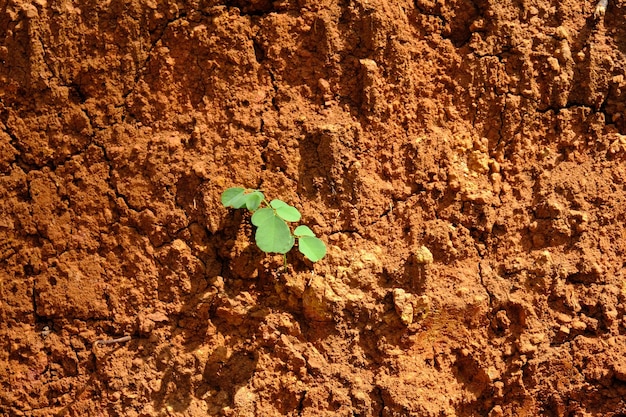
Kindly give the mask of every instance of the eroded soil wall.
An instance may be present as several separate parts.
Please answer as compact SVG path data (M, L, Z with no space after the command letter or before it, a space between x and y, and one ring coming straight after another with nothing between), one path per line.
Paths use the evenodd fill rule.
M611 1L604 16L594 17L594 3L576 0L314 1L33 1L0 1L0 413L9 416L356 416L626 416L626 289L625 284L626 214L626 30L624 1ZM220 194L231 185L258 188L299 208L305 221L328 245L328 256L314 265L293 252L284 271L281 258L257 250L248 214L221 207ZM130 335L131 341L102 345L94 342Z

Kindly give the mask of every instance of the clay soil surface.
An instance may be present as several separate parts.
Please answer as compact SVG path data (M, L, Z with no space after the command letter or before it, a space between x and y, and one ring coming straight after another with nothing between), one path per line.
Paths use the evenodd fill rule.
M594 15L595 3L588 0L364 0L192 1L0 0L0 416L626 416L626 2L610 0L605 14ZM299 208L305 222L328 244L328 255L315 265L293 251L284 270L281 256L264 254L256 247L248 213L222 207L220 193L232 186L258 188ZM97 342L131 336L109 345Z

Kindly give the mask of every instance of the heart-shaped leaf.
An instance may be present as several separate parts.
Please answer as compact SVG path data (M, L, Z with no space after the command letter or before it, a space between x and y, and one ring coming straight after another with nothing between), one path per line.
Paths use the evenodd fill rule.
M246 206L249 210L253 211L257 210L264 198L264 197L263 193L257 190L256 190L251 193L246 195L245 198Z
M233 187L226 190L222 193L221 198L222 203L225 207L242 208L246 205L246 197L244 188L237 187Z
M306 236L315 237L314 233L308 226L304 225L299 225L294 231L294 235L297 237L301 237Z
M301 253L313 262L316 262L323 258L326 254L326 246L323 241L316 237L308 236L301 236L298 241L298 248Z
M286 254L293 246L295 241L287 224L280 218L276 216L271 216L264 220L257 228L255 235L255 239L258 247L264 252Z
M300 220L301 216L300 212L294 207L289 205L283 201L275 199L270 202L271 207L276 210L276 214L284 220L290 222L295 222Z
M277 216L275 215L273 208L262 208L258 210L252 215L251 220L252 224L258 227L260 227L266 222L272 218Z

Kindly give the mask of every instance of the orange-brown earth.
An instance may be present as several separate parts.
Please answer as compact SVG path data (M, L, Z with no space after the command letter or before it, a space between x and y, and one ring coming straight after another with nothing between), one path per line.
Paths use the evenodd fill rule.
M0 0L0 413L5 416L626 416L626 118L626 7L623 0L610 2L605 16L593 17L595 4L587 0L313 1L136 1ZM305 221L329 246L328 256L314 265L292 252L285 271L280 256L265 255L256 248L248 214L221 207L220 193L231 185L258 188L299 208ZM129 342L95 344L127 335Z

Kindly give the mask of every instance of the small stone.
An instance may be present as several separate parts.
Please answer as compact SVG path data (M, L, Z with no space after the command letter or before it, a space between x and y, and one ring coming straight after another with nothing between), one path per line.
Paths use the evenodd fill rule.
M233 398L233 402L235 406L238 415L255 415L256 411L256 406L258 395L245 386L241 386L235 393Z
M403 324L407 326L412 324L413 320L414 310L413 305L411 302L412 295L407 293L402 289L396 287L393 291L393 297L395 310Z
M490 381L494 381L500 379L501 375L500 371L498 371L495 367L491 366L486 370L487 377L488 376L490 380Z
M312 373L322 374L326 368L328 370L328 363L322 354L313 346L309 346L304 350L303 355L306 361L307 367Z
M502 417L504 414L501 406L499 405L495 405L491 410L488 415L490 417Z
M489 172L489 159L488 155L482 152L478 151L473 151L468 158L467 165L470 170L483 174Z
M193 355L199 363L206 363L208 359L209 355L209 350L210 349L205 346L201 346L193 351Z
M571 323L572 321L572 317L564 313L557 313L556 318L556 320L560 322L561 323Z
M420 247L416 249L414 253L414 257L415 261L419 264L432 264L434 260L433 256L429 249L428 248L424 246L420 246Z
M499 310L496 314L494 319L494 323L497 328L502 330L506 330L510 327L511 323L511 321L507 314L506 310Z
M331 89L330 84L326 79L320 78L318 81L318 85L322 91L323 93L327 94L331 92Z

